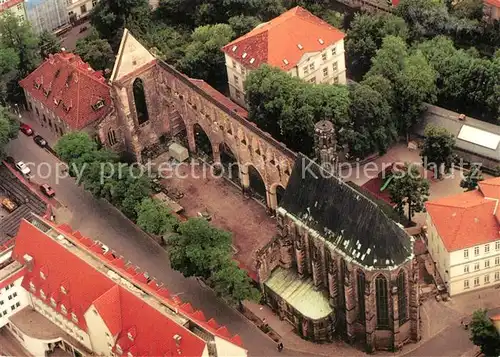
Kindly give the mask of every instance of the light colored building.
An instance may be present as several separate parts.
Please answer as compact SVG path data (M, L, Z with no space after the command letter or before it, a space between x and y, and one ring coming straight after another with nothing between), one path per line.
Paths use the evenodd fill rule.
M500 0L484 0L483 5L483 15L485 20L487 21L491 21L500 20Z
M75 22L90 15L90 11L95 7L99 0L66 0L67 11L71 22Z
M0 272L0 299L7 312L0 321L18 340L27 351L36 356L45 355L56 348L64 349L76 357L93 355L108 356L219 356L244 357L248 353L241 345L239 335L231 336L226 327L218 325L213 319L207 320L201 311L197 311L188 303L183 303L176 295L171 295L163 285L115 252L100 243L83 236L66 225L58 225L34 215L30 219L22 221L13 249Z
M28 19L32 26L35 32L40 33L44 31L53 32L65 26L69 25L69 19L68 12L66 8L66 0L27 0L26 5Z
M346 73L344 51L344 33L300 7L295 7L276 18L258 26L250 32L223 47L231 99L245 107L245 95L244 82L248 73L262 65L266 64L277 67L287 72L291 75L312 83L346 84Z
M0 14L4 13L4 12L8 11L12 14L17 17L22 21L28 20L27 19L26 8L24 0L0 0Z
M436 269L443 280L451 296L470 291L492 286L500 283L500 212L499 208L500 192L500 177L479 182L479 189L452 196L426 202L427 216L427 235L429 252L434 260Z

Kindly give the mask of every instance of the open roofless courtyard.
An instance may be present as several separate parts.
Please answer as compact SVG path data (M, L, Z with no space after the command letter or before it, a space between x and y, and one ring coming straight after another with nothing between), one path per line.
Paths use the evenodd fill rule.
M241 189L222 177L215 177L209 174L203 177L202 173L203 169L201 165L188 165L179 167L178 174L163 181L169 190L173 189L183 192L184 196L176 201L184 208L184 215L188 217L195 217L206 211L212 218L211 222L217 227L232 233L233 245L235 249L235 257L246 270L251 272L251 276L255 279L255 252L264 246L276 233L276 225L274 219L268 215L264 206L253 199L244 197Z

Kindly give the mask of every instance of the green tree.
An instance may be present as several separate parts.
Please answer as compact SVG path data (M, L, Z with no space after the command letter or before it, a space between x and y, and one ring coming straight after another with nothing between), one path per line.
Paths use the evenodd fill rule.
M169 247L169 255L172 268L180 272L186 277L197 276L206 280L210 278L213 271L222 266L226 262L231 252L231 233L212 227L206 220L199 218L190 218L189 220L180 224L178 230L179 235L172 235L167 238L167 244Z
M136 208L137 214L137 225L147 232L151 234L164 236L168 233L174 232L177 228L179 223L176 217L173 216L169 208L159 200L148 198L144 198Z
M6 48L0 45L0 104L5 105L7 102L9 95L9 91L8 93L9 86L16 82L18 67L20 62L18 54L16 50L12 48Z
M61 51L61 47L59 39L52 33L48 31L43 31L40 35L39 39L39 43L40 53L41 58L46 58L50 55Z
M426 168L433 168L437 177L440 178L443 171L446 172L452 167L453 159L453 151L455 144L455 137L444 128L428 124L425 129L424 132L425 137L421 153L423 163Z
M391 108L388 102L382 94L365 84L358 84L350 86L350 93L351 101L349 113L351 121L351 125L356 129L357 135L354 135L354 141L349 143L350 154L359 157L363 157L374 152L385 153L389 146L393 143L397 136L397 129L391 112Z
M394 36L388 36L383 39L382 47L376 52L376 56L372 58L372 65L369 72L367 73L367 77L375 75L379 75L384 77L392 83L396 82L399 76L405 67L405 61L408 56L408 49L406 43L402 38Z
M114 63L115 56L111 47L107 40L100 39L97 32L93 31L90 35L85 38L78 40L76 44L76 48L75 52L95 70L111 71Z
M141 39L155 55L170 64L175 65L185 56L185 48L189 41L189 34L185 31L161 24L151 24L152 29L141 36Z
M500 353L500 337L497 330L488 316L486 309L480 309L474 312L470 326L471 335L470 339L475 345L480 347L481 353L487 356L498 356Z
M185 74L194 78L203 79L216 88L221 89L225 88L227 80L225 66L225 60L223 52L220 49L229 42L234 37L234 33L230 26L225 24L210 25L202 26L195 29L191 36L191 42L187 45L184 58L178 62L179 69Z
M250 16L238 15L239 16L234 16L228 19L228 23L234 31L234 37L236 38L241 36L249 32L262 22L259 18L254 16Z
M54 148L59 158L63 161L69 164L73 162L78 159L90 157L93 153L97 151L97 143L85 132L72 132L64 135L59 139ZM93 155L92 158L90 161L93 160Z
M456 3L452 8L452 14L460 18L464 18L481 21L482 20L483 14L483 0L463 0Z
M0 159L2 159L6 156L5 150L7 145L9 141L17 137L19 128L19 122L10 114L6 108L0 106Z
M33 32L29 22L25 21L21 21L15 16L8 11L0 17L0 52L10 48L10 52L13 56L13 61L18 61L17 70L14 77L7 85L7 100L20 103L24 99L24 94L18 83L19 80L25 77L37 67L40 62L39 43L38 39ZM12 62L7 63L12 64Z
M239 303L244 300L248 300L259 301L261 296L260 292L252 285L252 282L245 270L241 270L235 262L230 260L221 267L214 271L209 281L210 285L219 296L223 296L227 301L234 305Z
M404 215L404 210L407 206L409 222L416 212L421 212L425 210L425 203L428 199L429 193L429 182L425 179L421 177L417 167L407 163L405 163L403 170L393 175L395 175L389 187L389 191L392 202L396 205L395 209L401 216Z
M368 71L371 65L371 59L375 56L376 52L382 45L383 38L390 35L399 37L404 40L407 38L408 30L406 24L402 18L389 14L379 14L375 15L361 13L363 14L356 14L347 33L346 49L347 57L347 65L351 74L357 80L361 79L364 74Z
M483 180L484 180L484 178L481 171L479 166L477 165L473 165L467 173L465 173L464 177L461 181L459 186L463 188L467 191L475 190L477 187L479 182Z

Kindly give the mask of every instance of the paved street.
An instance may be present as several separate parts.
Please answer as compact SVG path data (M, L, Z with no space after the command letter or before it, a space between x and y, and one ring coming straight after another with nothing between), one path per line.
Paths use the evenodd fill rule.
M226 325L231 333L240 335L251 356L271 356L277 354L276 345L266 336L245 318L218 299L211 291L203 287L194 279L187 279L170 268L166 252L133 224L110 205L102 201L98 201L89 194L75 184L74 179L70 178L62 179L57 185L54 174L44 179L36 176L36 170L32 179L38 183L47 183L55 189L57 199L71 211L73 215L64 214L64 220L71 225L74 230L78 230L90 237L101 241L115 250L164 283L172 293L178 294L181 299L191 302L193 306L202 310L208 318L214 317L220 324ZM22 160L28 163L44 164L40 166L41 174L45 176L48 167L55 167L57 160L50 154L36 145L31 138L20 133L18 138L9 144L8 153L17 160ZM292 356L297 354L285 350L279 355L287 355Z

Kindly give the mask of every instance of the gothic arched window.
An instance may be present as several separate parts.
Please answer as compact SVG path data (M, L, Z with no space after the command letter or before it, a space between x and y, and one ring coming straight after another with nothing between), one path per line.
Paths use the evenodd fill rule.
M401 270L397 278L398 300L399 323L402 324L407 321L408 317L407 301L406 280L405 271Z
M358 270L357 275L357 289L358 305L359 309L358 318L359 321L364 323L365 321L365 283L366 285L365 276L363 272L364 271Z
M389 327L389 322L388 299L388 294L387 281L385 277L380 275L375 279L376 291L376 297L377 319L377 328L384 329Z
M139 125L145 123L149 118L149 117L143 82L140 78L136 78L133 83L133 93L136 110Z

